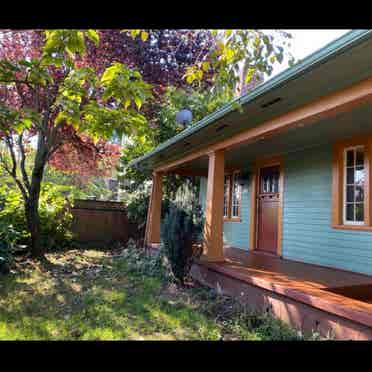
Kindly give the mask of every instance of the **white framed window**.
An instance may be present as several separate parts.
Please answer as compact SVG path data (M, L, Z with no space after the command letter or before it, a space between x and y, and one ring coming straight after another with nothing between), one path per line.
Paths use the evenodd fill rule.
M360 146L356 146L345 148L344 153L344 188L343 186L344 197L343 214L344 224L355 225L363 225L365 221L364 201L365 197L365 180L366 176L365 163L365 148L361 144Z

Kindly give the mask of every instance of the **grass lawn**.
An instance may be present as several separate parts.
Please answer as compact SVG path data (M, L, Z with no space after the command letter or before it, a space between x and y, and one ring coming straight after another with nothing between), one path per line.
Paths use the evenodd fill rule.
M73 250L65 252L46 255L51 264L41 264L30 261L17 263L17 269L12 274L0 278L0 340L143 340L184 340L201 339L205 340L234 339L254 340L293 339L300 339L296 332L271 317L251 315L232 299L217 295L214 291L204 288L180 288L174 285L166 284L158 277L141 274L130 268L124 259L112 257L110 253L105 253L95 250Z

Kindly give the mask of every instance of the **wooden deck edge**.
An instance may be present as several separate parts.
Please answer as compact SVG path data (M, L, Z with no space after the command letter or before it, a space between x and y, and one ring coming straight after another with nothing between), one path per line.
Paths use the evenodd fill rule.
M201 265L211 270L256 287L264 289L299 302L303 303L312 307L349 320L360 324L367 327L372 327L372 314L364 311L344 307L333 302L325 300L313 295L302 292L298 290L285 288L285 287L271 283L263 279L252 277L247 278L246 276L219 265L200 261L195 264L197 265Z
M322 337L338 340L372 340L372 328L317 308L291 298L240 280L224 273L219 272L204 265L194 264L191 271L193 278L202 284L213 288L219 292L236 298L240 302L246 305L254 312L265 313L271 314L299 331L306 337L310 337L318 334Z

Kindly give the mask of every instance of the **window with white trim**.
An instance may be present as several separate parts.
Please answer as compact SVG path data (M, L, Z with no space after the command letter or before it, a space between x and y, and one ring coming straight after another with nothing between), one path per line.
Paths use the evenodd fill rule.
M365 217L364 216L365 179L366 175L364 162L365 154L364 146L355 146L344 149L344 154L344 203L343 208L344 224L364 224Z

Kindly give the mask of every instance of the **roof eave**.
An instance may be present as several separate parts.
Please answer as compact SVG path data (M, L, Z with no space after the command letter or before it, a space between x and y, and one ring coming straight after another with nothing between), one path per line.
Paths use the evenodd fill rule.
M208 115L192 126L159 145L152 151L132 161L129 166L138 167L143 161L148 159L159 153L174 144L188 137L235 110L237 106L246 104L269 92L310 71L315 67L335 57L344 50L356 45L365 39L372 36L372 30L354 30L329 43L322 48L309 55L297 64L283 71L271 79L262 84L250 92L233 100L219 109Z

